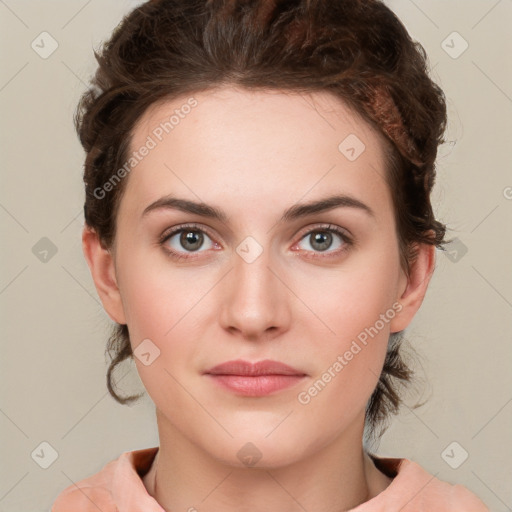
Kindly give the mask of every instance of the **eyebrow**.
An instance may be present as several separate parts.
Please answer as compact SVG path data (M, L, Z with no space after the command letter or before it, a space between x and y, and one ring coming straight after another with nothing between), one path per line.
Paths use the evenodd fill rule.
M296 204L287 209L283 214L279 222L280 223L306 217L313 214L327 211L341 207L353 208L364 212L369 216L376 220L376 214L369 206L358 199L352 196L344 194L339 194L306 203ZM218 208L202 202L196 202L175 197L169 195L160 198L146 207L140 217L146 217L151 211L166 209L174 209L208 218L214 219L226 224L228 223L228 218L227 214Z

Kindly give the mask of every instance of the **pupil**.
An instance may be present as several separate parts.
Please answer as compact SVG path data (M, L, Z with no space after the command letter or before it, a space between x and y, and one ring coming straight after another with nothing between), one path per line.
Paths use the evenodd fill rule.
M316 249L322 251L327 249L330 245L332 238L332 234L327 232L318 232L312 236L314 240L312 245L315 246L315 244L319 245L320 246Z
M187 248L187 244L192 244L192 247L188 246L188 250L195 251L201 247L202 243L202 234L197 232L191 231L183 232L180 241L185 248Z

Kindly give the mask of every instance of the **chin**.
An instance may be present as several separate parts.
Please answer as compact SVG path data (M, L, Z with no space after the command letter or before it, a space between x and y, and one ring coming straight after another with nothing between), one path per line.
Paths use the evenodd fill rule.
M277 437L272 438L272 434L268 437L259 433L253 435L241 436L237 435L234 439L230 439L227 443L209 443L209 450L214 458L227 465L239 468L245 467L250 468L269 469L283 467L298 461L306 456L307 448L298 436L287 435L283 431L284 437L290 442L285 445L282 441L282 437ZM216 444L218 448L215 452L211 452L211 446Z

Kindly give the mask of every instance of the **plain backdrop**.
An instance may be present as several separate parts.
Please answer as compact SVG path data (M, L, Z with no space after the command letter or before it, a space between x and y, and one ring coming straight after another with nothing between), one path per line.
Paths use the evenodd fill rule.
M81 174L84 154L74 131L72 116L77 102L96 66L92 51L138 2L88 0L45 1L1 0L0 9L2 65L0 71L1 151L0 223L2 230L0 289L1 322L0 385L0 512L45 512L63 488L94 473L125 451L159 445L153 405L147 395L135 406L120 406L108 395L105 380L107 364L104 353L110 320L102 308L81 249L84 192ZM406 333L421 357L420 378L425 380L422 397L428 402L417 410L405 406L383 437L377 452L383 456L411 458L440 479L467 486L494 511L512 510L512 323L512 172L510 150L512 139L511 0L388 0L388 4L427 51L434 80L445 90L449 106L448 142L440 150L437 181L433 196L436 215L451 228L447 235L457 238L449 255L437 252L437 268L422 307ZM133 363L123 366L122 391L132 393L144 390ZM45 51L51 51L52 38L58 46L50 56L42 55L41 37L46 38Z

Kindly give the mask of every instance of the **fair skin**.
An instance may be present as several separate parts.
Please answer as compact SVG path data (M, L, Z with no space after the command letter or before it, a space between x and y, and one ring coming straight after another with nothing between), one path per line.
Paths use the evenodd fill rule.
M382 371L389 334L406 329L423 301L434 266L435 247L421 244L409 278L401 268L390 192L383 178L385 171L383 141L373 128L339 100L323 92L303 95L272 91L249 91L228 87L194 94L198 104L129 174L117 218L117 236L111 252L102 248L95 233L86 226L83 233L83 249L102 303L113 321L128 325L133 350L147 338L160 350L160 356L147 366L134 357L141 380L156 407L160 444L158 455L143 483L165 510L240 511L265 510L323 512L345 511L378 495L392 480L377 469L362 447L365 407ZM218 363L238 358L253 362L271 358L302 370L307 377L291 387L265 397L240 396L213 384L202 372ZM402 307L307 405L299 402L298 393L308 390L366 328L372 326L394 303ZM297 203L307 203L336 194L351 195L372 209L374 217L361 208L343 206L280 222L284 211ZM131 149L141 148L156 127L187 101L188 96L152 106L135 127ZM226 213L227 222L175 209L159 209L142 216L145 207L167 194L214 206ZM203 243L195 252L177 233L160 246L158 240L170 227L192 222L205 229ZM336 232L323 251L310 232L326 233L324 223L344 229L355 242L351 247ZM365 151L352 162L337 147L351 133L365 143ZM262 247L262 253L249 264L235 249L249 235ZM253 467L245 466L236 453L250 441L263 456ZM167 256L166 247L190 258L178 261Z

